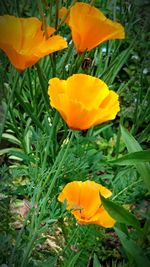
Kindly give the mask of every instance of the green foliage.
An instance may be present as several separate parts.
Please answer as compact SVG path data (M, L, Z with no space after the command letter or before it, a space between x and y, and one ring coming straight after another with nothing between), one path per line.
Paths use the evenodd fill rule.
M150 174L148 143L150 139L149 128L150 107L149 102L150 89L149 91L150 71L147 59L149 55L148 28L148 18L147 11L150 6L143 1L136 1L132 3L128 1L83 1L93 4L104 12L109 18L122 22L126 29L126 39L122 41L118 40L111 40L90 51L78 56L72 42L67 49L42 58L38 63L21 73L16 71L10 64L7 57L0 51L0 109L1 113L0 120L1 160L0 179L0 226L1 230L0 241L1 247L0 264L7 264L8 266L35 267L62 266L60 267L109 266L118 267L149 266L150 256L149 246L150 224L149 202ZM75 131L71 134L57 112L50 108L47 92L47 83L49 79L56 76L64 79L73 73L85 73L101 78L106 81L111 89L118 92L120 98L121 110L115 121L81 132ZM114 229L104 229L95 225L79 225L64 205L59 204L57 198L59 193L66 183L76 180L84 181L88 179L96 181L110 189L113 193L111 201L101 196L102 203L108 213L118 221ZM34 16L41 18L39 7L41 5L43 14L46 18L47 23L53 26L60 23L56 15L56 5L69 7L72 1L9 1L1 1L0 14L11 14L26 17ZM65 24L58 28L58 33L70 40L70 31ZM91 59L91 63L86 69L82 65L87 58ZM119 127L119 123L124 126Z
M124 139L126 145L129 152L141 151L142 149L139 144L134 138L131 134L130 134L122 127L121 129L122 135ZM148 163L138 163L135 161L133 161L136 168L140 174L144 181L149 191L150 191L150 175L149 177L150 171L150 164Z
M144 264L144 266L149 266L150 262L146 256L144 255L144 251L133 241L126 235L121 231L119 229L115 229L115 230L117 233L126 252L134 259L134 263L132 263L132 266L137 266L139 267Z
M107 211L117 222L122 223L133 226L134 227L139 230L140 229L140 225L138 220L137 220L135 216L126 209L111 201L107 199L106 199L102 196L100 196L101 198L102 203L104 207Z

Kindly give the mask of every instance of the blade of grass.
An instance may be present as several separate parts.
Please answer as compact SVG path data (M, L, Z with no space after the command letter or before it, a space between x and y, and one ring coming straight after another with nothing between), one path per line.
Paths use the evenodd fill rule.
M135 139L126 129L121 126L121 133L127 148L130 153L140 151L142 151L142 149L140 145ZM135 160L134 164L137 170L143 179L144 182L147 187L147 188L150 192L150 164L148 163L137 163Z

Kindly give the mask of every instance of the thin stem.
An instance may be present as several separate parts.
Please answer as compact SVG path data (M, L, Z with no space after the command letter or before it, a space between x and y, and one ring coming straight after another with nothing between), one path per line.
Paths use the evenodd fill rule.
M20 73L17 72L16 74L16 78L13 84L12 90L10 94L10 97L9 97L7 106L5 111L5 115L3 116L5 116L2 122L2 124L0 132L0 140L1 142L2 135L4 128L8 112L10 104L11 103L14 96L15 89L16 89L20 74Z
M44 32L45 38L48 39L47 25L45 15L43 11L43 8L41 0L37 0L37 4L39 11L42 23L42 29Z
M48 84L46 77L45 77L43 72L42 71L41 67L40 67L39 63L36 63L37 72L38 74L39 80L41 87L42 90L40 91L42 91L43 99L45 103L45 107L46 106L48 111L50 110L49 99L48 100L47 87L48 87L47 82Z
M35 228L30 241L29 242L27 246L27 248L24 254L23 260L21 264L21 267L27 266L26 265L26 264L28 260L29 256L32 252L33 245L38 235L38 230L42 220L43 212L41 211L45 210L45 207L47 203L50 194L51 194L56 182L58 176L61 171L63 165L65 161L68 151L69 148L71 144L72 140L74 136L74 132L72 132L70 139L68 143L65 151L58 167L53 178L52 179L50 186L42 204L42 206L39 214L40 214L36 224L35 223ZM32 221L32 225L34 225L35 219L36 218L37 220L37 218L34 213L34 217Z
M29 243L28 244L27 248L25 253L20 267L22 267L26 266L26 265L28 262L29 255L32 253L32 248L38 233L37 234L36 228Z
M117 198L119 198L117 197L121 195L131 187L143 181L141 180L143 179L139 180L129 185L119 192L117 195L112 198L112 200L115 200Z
M53 143L53 146L56 146L56 131L59 119L60 118L58 113L56 110L55 113L53 120L52 126L49 137L48 136L48 140L46 148L44 157L42 166L42 170L44 171L46 163L47 158L49 151L50 144ZM53 150L55 150L54 148Z
M37 118L33 113L34 112L30 109L29 105L26 104L23 99L19 94L18 92L15 92L15 95L23 108L26 113L30 116L37 126L39 128L43 131L43 127L39 120Z
M51 64L52 70L52 76L55 77L56 75L56 54L54 53L49 55L50 57Z
M62 167L64 163L69 149L72 142L74 136L74 132L71 133L70 131L69 134L70 136L70 132L71 134L71 136L66 148L63 155L62 159L61 159L57 169L55 173L53 179L52 177L51 183L49 187L46 195L41 207L41 210L39 218L39 222L41 221L42 213L43 215L42 210L44 210L47 202L50 195L51 194L56 182L60 172L61 172ZM42 187L42 190L44 190L44 187ZM58 163L58 158L56 160ZM57 156L60 156L60 152L59 155ZM55 162L54 165L56 165ZM44 185L45 187L45 182ZM68 137L69 139L69 135ZM53 168L54 170L54 167Z
M65 151L61 161L55 174L53 178L47 193L47 195L50 195L53 189L56 182L58 176L61 171L61 169L63 165L67 155L69 149L74 136L74 132L72 131L70 139L68 143Z
M58 25L58 19L59 5L59 0L56 0L56 7L55 20L55 28L57 31Z
M70 7L64 16L61 20L60 24L59 24L55 33L56 34L59 30L62 25L63 25L66 20L66 19L69 15L70 11L70 9L77 1L78 0L74 0L70 6Z
M74 47L73 43L71 43L68 49L68 51L65 58L63 62L63 64L61 68L62 72L62 79L63 77L65 72L65 68L72 53L72 51Z

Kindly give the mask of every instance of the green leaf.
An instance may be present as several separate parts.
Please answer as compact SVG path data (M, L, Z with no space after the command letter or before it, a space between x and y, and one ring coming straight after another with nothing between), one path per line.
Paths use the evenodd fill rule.
M16 137L9 133L3 133L2 136L3 138L8 140L10 142L18 145L22 144L20 142Z
M117 222L122 223L129 225L131 225L137 229L139 230L140 229L140 225L139 222L133 214L128 211L128 210L121 206L115 203L110 200L105 198L101 195L100 195L102 203L102 204L106 210Z
M144 255L144 251L132 240L124 233L120 230L115 227L115 230L124 248L128 255L129 254L133 258L135 262L137 267L142 267L140 266L148 267L150 266L150 262L148 258Z
M71 260L70 261L69 263L68 261L67 267L73 267L78 265L75 265L81 253L81 251L79 252L73 256Z
M139 164L140 163L143 161L145 162L146 161L150 161L150 151L140 151L136 152L130 153L122 157L117 159L117 160L110 161L111 164L122 165L135 165L135 163Z
M135 43L135 41L133 41L129 47L121 52L118 56L114 58L114 59L107 68L107 70L102 73L100 77L102 79L109 84L112 84L117 75L122 67L125 63L130 55L131 52Z
M33 156L32 155L28 155L24 153L22 149L16 148L4 148L6 149L1 149L0 151L0 155L8 154L10 155L9 157L13 159L14 156L14 159L20 160L24 160L28 162L32 162L35 163L35 160Z
M97 256L94 252L93 266L94 267L102 267L102 266L99 261Z
M130 153L136 152L138 151L142 151L142 149L140 145L135 139L126 129L121 126L121 133L127 148ZM144 181L144 182L150 192L150 164L148 163L140 163L133 160L133 163Z

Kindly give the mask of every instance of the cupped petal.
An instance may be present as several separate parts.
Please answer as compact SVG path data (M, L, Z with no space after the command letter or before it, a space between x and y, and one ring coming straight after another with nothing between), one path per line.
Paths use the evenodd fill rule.
M70 183L69 183L64 187L63 191L59 194L58 199L60 202L64 202L66 200L68 205L67 209L69 209L69 210L73 208L73 209L78 208L79 208L79 200L80 190L82 183L81 181L75 181Z
M77 30L76 26L74 26L74 24L71 26L72 30L72 37L75 45L78 52L83 52L86 50L90 50L105 41L113 39L123 39L125 36L124 29L121 24L112 21L108 19L104 20L101 20L97 18L91 18L87 15L85 18L86 23L85 26L85 30L82 32L80 32L80 29Z
M97 114L97 119L95 116L95 121L93 122L93 126L99 124L103 123L107 121L115 119L115 118L117 114L120 110L120 107L118 98L119 98L118 94L113 91L110 91L108 96L106 98L101 104L99 110Z
M118 95L114 92L109 90L106 84L99 79L88 75L82 74L76 74L65 80L59 80L58 78L54 78L49 81L49 85L48 92L50 98L50 102L51 106L57 109L69 127L73 129L80 130L84 130L89 128L93 126L107 121L115 118L116 115L120 108L119 107Z
M67 43L65 39L59 35L54 35L56 36L49 37L48 39L44 38L44 40L38 45L36 50L34 51L35 55L39 56L39 58L45 55L50 54L57 51L61 50L65 48L67 48Z
M101 80L95 77L89 75L81 74L75 74L73 75L67 79L67 94L70 99L80 103L82 103L83 108L85 108L87 110L91 110L94 108L98 108L104 100L109 94L109 90L106 84Z
M116 222L108 213L105 209L101 208L103 209L100 208L97 213L95 219L96 217L95 224L102 226L106 228L109 228L113 227Z
M0 17L0 48L5 52L16 69L23 70L28 67L34 64L42 57L59 50L63 49L67 47L67 43L60 35L50 36L54 33L55 29L51 27L47 27L47 37L42 28L42 22L37 19L33 17L29 18L18 18L13 16L5 15Z
M80 21L81 23L83 19L84 21L84 17L88 15L88 16L97 18L103 20L107 19L106 18L104 14L98 9L93 6L92 6L89 4L81 2L76 2L70 9L70 19L69 24L73 24L73 21L77 28L79 25L83 31L85 30L85 24L78 25L79 22ZM75 22L75 20L77 20L77 24Z
M8 45L13 48L20 49L21 45L21 34L22 30L20 20L14 16L4 15L5 16L0 16L0 48L4 49L4 45Z
M89 219L95 214L99 207L101 203L100 197L99 195L99 191L100 189L98 184L93 181L92 181L86 180L88 181L83 182L81 188L80 187L79 201L79 205L81 208L81 217L84 218ZM91 197L92 195L92 199L91 201Z
M118 23L106 18L102 12L96 8L85 3L76 3L75 5L71 7L70 12L69 26L70 26L74 43L78 52L83 52L86 50L90 50L106 40L115 39L121 39L125 37L125 34L124 29L122 25Z
M29 53L33 53L33 48L34 46L34 50L37 46L38 42L41 42L43 38L43 35L41 30L42 26L42 22L37 19L37 18L32 17L27 19L22 18L18 18L19 22L20 20L22 32L21 37L21 46L20 50L17 51L21 53L22 54L26 55Z
M100 225L104 227L111 227L114 225L115 221L105 210L101 205L100 194L107 198L108 197L112 194L110 190L99 184L93 181L88 180L84 182L78 181L76 181L72 182L66 185L60 194L58 198L59 201L62 202L67 201L67 209L72 211L71 212L75 217L78 222L82 224L95 224Z
M58 111L62 106L60 96L60 95L64 95L66 94L66 90L67 84L66 80L61 80L58 78L53 78L51 79L50 79L48 83L49 85L48 90L48 94L50 98L50 102L51 106L57 109Z
M60 94L56 97L55 98L55 103L53 97L53 103L52 101L50 102L52 106L58 110L62 117L65 121L69 128L76 130L84 130L89 128L93 126L92 124L93 120L93 115L95 115L95 113L90 112L87 110L83 109L82 104L78 102L72 101L70 100L66 94Z
M95 214L101 205L100 194L106 197L108 197L112 194L110 190L109 190L103 186L93 181L88 180L84 182L83 181L82 185L80 189L79 201L79 205L82 209L81 211L81 215L82 219L83 217L90 220ZM92 195L92 199L91 201L91 197Z
M2 46L1 47L1 48L7 55L10 61L14 66L17 70L21 71L30 66L34 64L40 59L35 56L31 56L33 57L27 55L21 54L20 54L13 48L9 45L4 45Z
M92 217L88 218L83 216L82 213L83 212L77 211L72 212L72 213L78 222L78 223L83 224L95 224L106 228L110 228L113 227L116 222L107 212L103 207L102 207L97 210L97 211Z

